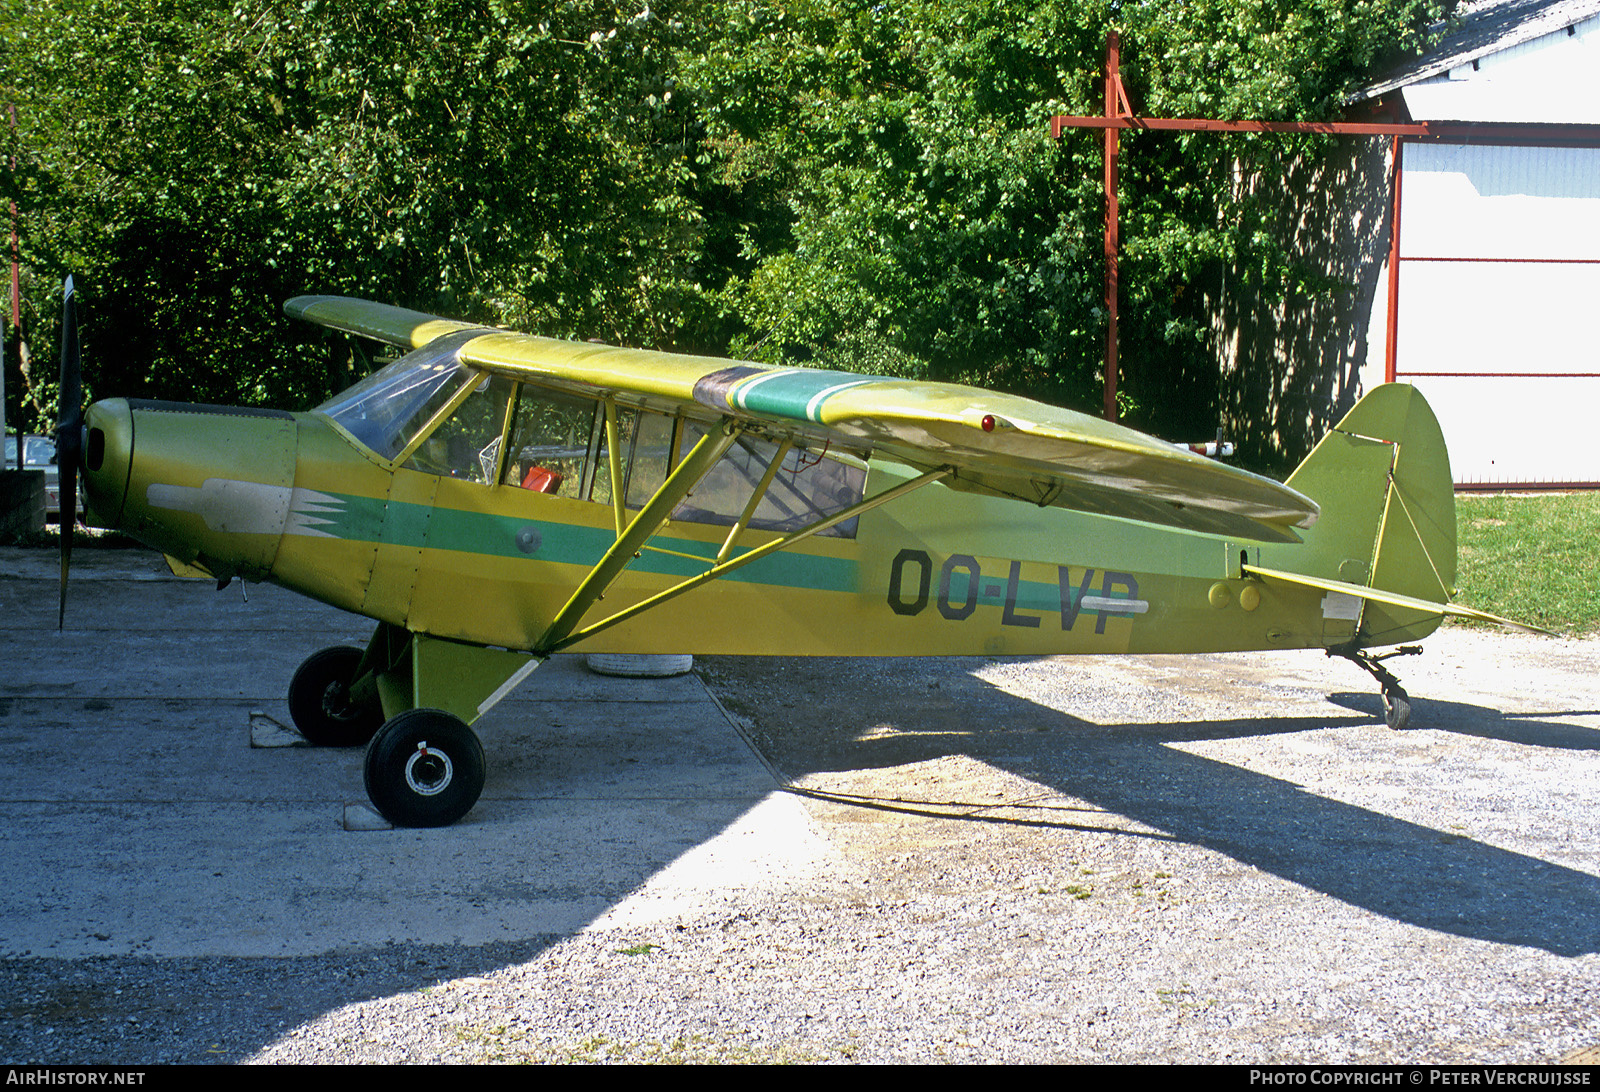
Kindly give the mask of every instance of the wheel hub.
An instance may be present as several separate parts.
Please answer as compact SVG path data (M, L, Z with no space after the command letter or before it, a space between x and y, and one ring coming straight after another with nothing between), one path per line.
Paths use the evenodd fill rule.
M334 720L352 720L355 712L351 702L348 686L336 681L329 684L324 694L322 704L324 713Z
M426 741L419 741L415 751L409 756L405 766L405 776L408 787L420 796L433 796L445 790L450 784L453 777L453 765L448 755L442 751L429 749Z

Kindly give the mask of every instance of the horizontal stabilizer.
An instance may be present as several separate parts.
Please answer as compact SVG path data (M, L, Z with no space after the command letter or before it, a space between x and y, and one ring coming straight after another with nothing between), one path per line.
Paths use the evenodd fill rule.
M1393 606L1445 615L1451 615L1500 625L1523 631L1557 637L1561 635L1545 629L1508 619L1471 608L1449 603L1441 603L1357 584L1247 565L1241 567L1245 574L1348 595Z

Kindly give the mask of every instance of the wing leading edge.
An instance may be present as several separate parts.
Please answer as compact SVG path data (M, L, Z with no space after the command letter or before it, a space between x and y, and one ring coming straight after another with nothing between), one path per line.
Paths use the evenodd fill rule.
M1299 541L1294 528L1311 526L1318 514L1315 502L1280 483L1209 460L1117 424L1014 396L969 387L814 369L778 367L722 359L563 341L483 328L483 335L464 342L459 358L482 368L560 388L615 395L623 402L705 418L732 417L773 435L788 433L815 445L834 443L921 470L952 466L946 484L953 488L1159 525L1260 541ZM303 296L284 305L289 315L404 348L417 348L445 334L474 326L400 308L343 297Z

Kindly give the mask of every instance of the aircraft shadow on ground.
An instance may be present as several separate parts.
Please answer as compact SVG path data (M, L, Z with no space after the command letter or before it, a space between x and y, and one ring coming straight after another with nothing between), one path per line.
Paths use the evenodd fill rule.
M960 753L1161 832L1161 836L1223 853L1235 860L1394 920L1449 934L1573 956L1600 951L1600 878L1582 871L1318 795L1285 780L1182 750L1172 744L1296 733L1377 722L1373 730L1383 732L1378 696L1335 694L1334 702L1365 714L1357 717L1279 717L1167 723L1095 724L1033 702L974 678L928 703L914 693L888 693L850 715L858 741L841 748L848 726L841 725L822 762L794 749L777 763L791 777L827 771L891 766ZM1416 716L1444 730L1538 747L1595 748L1600 734L1578 726L1459 703L1422 702ZM997 820L984 801L974 802L972 822L1048 823L1083 830L1116 829L1084 821L1076 811ZM917 807L857 800L864 806Z
M1600 730L1548 719L1558 717L1600 717L1600 710L1553 710L1534 713L1508 713L1485 707L1433 699L1413 699L1414 724L1438 727L1453 733L1533 747L1575 750L1600 750ZM1381 702L1376 695L1335 693L1328 696L1328 701L1346 708L1369 714L1381 720Z
M1021 821L1191 843L1390 918L1453 935L1535 947L1566 956L1600 951L1600 880L1586 873L1320 796L1283 780L1185 752L1174 745L1371 723L1379 710L1373 695L1334 695L1353 715L1224 719L1182 723L1091 724L965 675L975 661L912 666L916 685L880 686L868 666L853 668L840 661L788 661L788 674L807 675L809 692L849 695L812 711L803 698L787 705L755 703L757 720L795 718L802 730L785 734L804 745L770 757L788 774L884 766L962 753L1085 803L1086 809L1036 809ZM483 946L395 943L294 957L0 959L0 985L12 1000L0 1039L7 1061L50 1061L18 1053L43 1040L16 1034L24 1021L51 1025L55 1043L106 1044L102 1057L123 1061L240 1061L333 1009L533 960L562 937L542 934ZM610 908L685 850L737 821L749 801L712 802L687 819L669 796L627 802L653 831L649 850L569 831L560 847L534 846L527 853L562 853L603 866L570 892ZM1595 732L1555 721L1453 703L1419 703L1418 714L1455 732L1530 746L1593 749ZM553 778L565 763L598 760L532 724L515 732L540 742L488 739L491 763L535 762ZM209 647L245 648L261 618L282 607L264 593L222 615L207 613ZM548 802L515 798L486 801L468 823L500 824ZM183 629L166 618L146 635L178 657L191 651ZM55 588L31 579L19 600L53 621ZM485 888L523 883L515 853L481 878ZM1121 815L1158 833L1140 833L1093 821L1095 812ZM144 1031L108 1030L107 1013L132 1015ZM100 594L146 602L150 591L107 585ZM292 615L309 633L318 629L324 607ZM239 1040L240 1010L260 1012L253 1031ZM192 596L158 584L157 591L187 605ZM114 647L121 635L88 634L102 647ZM441 839L471 840L464 829L438 833ZM106 716L81 703L70 716ZM929 674L945 681L942 689L928 690ZM862 806L909 806L867 801Z
M342 1007L406 993L532 960L559 938L551 937L482 947L412 944L357 949L330 955L279 957L99 957L91 959L0 959L0 988L7 997L6 1020L0 1022L0 1060L7 1064L59 1064L64 1057L78 1064L237 1064L245 1061L286 1035ZM26 1028L28 1024L49 1025L44 1044ZM347 1060L360 1060L363 1043L352 1042Z

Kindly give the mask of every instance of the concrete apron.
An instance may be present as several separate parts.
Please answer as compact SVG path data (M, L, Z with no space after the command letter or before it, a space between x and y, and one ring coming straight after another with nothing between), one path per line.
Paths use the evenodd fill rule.
M0 734L7 760L0 804L8 835L0 844L4 956L200 955L301 955L403 942L471 945L542 938L659 919L814 876L827 852L799 799L785 795L697 678L609 679L587 672L580 657L557 657L478 723L490 767L484 796L465 821L444 830L346 831L344 809L364 803L362 751L252 746L282 736L287 682L302 658L327 644L364 644L371 623L269 586L228 587L170 577L159 557L142 551L79 550L75 555L65 634L56 634L57 559L46 551L0 550L0 623L7 667L0 677Z

